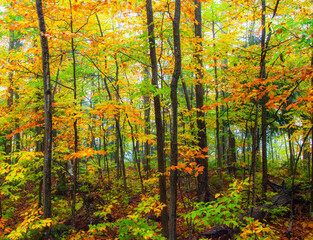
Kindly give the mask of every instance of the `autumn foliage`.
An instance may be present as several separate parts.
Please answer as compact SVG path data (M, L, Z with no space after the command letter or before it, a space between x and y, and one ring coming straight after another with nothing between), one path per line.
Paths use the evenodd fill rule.
M177 46L174 41L173 28L175 1L152 1L154 22L155 47L158 69L158 86L152 83L149 37L147 24L146 1L102 0L44 0L43 7L49 45L52 105L52 218L43 218L43 198L44 130L44 96L41 47L36 8L34 1L1 1L0 68L0 239L40 239L46 237L53 239L166 239L161 229L160 216L167 207L159 198L159 178L165 176L166 190L170 189L170 175L177 172L177 232L180 239L191 239L219 224L240 228L235 239L312 239L313 180L313 129L313 11L310 1L300 0L222 0L201 0L202 23L195 21L196 2L190 0L182 1L180 25L181 67L177 89L178 108L177 121L178 164L171 165L173 126L171 87ZM273 218L266 221L250 218L242 223L242 210L255 207L274 196L269 187L265 193L261 188L265 161L270 182L290 187L300 186L297 195L302 202L289 204L272 212ZM156 96L160 97L166 173L158 172L156 117L154 110ZM198 201L197 182L201 174L207 174L210 194L215 200L209 203ZM199 119L205 122L206 148L199 147ZM203 86L203 107L197 109L195 87ZM260 143L266 135L267 157L266 161ZM265 78L260 75L262 56L265 56ZM195 28L200 23L203 38L195 37ZM261 48L262 32L265 32L265 46ZM266 4L266 11L262 12L262 2ZM202 163L208 162L208 172ZM263 15L267 24L260 23ZM266 128L261 122L266 118ZM167 191L166 199L171 198Z

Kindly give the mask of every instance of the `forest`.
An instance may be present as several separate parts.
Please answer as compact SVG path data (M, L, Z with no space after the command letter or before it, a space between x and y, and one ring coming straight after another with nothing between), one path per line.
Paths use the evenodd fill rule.
M1 1L0 66L0 239L8 240L23 239L105 239L128 240L155 239L159 240L234 239L313 239L313 13L312 2L307 0L73 0Z

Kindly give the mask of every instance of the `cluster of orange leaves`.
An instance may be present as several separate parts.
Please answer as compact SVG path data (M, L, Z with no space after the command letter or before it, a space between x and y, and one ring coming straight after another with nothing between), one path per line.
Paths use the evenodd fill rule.
M175 166L173 165L167 168L168 171L174 170L178 170L186 172L184 173L192 174L193 170L195 173L195 177L196 177L203 172L204 168L205 167L201 166L195 162L184 162L182 163L178 163L177 166Z
M173 170L177 170L182 171L189 174L195 173L195 177L198 177L199 174L203 173L204 169L204 167L197 164L198 163L192 160L196 158L200 159L208 156L204 153L206 153L209 151L208 147L205 148L199 151L199 150L189 148L186 146L182 146L179 152L180 154L179 159L183 159L183 162L179 162L176 166L174 165L171 166L167 168L167 173L164 174L170 175L169 174L172 169Z
M72 154L65 156L65 160L69 160L74 159L86 157L86 158L91 157L97 154L101 155L105 155L107 154L106 151L102 150L96 151L94 149L90 148L86 147L88 148L85 148L84 150L72 153Z

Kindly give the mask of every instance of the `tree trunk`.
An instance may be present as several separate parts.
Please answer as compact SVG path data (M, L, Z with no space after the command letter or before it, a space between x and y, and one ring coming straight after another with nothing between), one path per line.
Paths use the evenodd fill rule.
M48 41L46 35L46 29L42 4L42 0L36 0L36 5L39 25L41 42L42 56L43 77L44 89L44 106L45 118L44 157L43 180L43 219L51 218L52 214L51 199L51 170L52 148L52 117L51 86L50 79L49 56L49 52Z
M266 93L262 98L261 102L262 106L262 111L261 115L262 121L261 126L262 124L262 179L262 199L266 199L267 183L268 179L267 166L267 142L266 138L267 122L266 115L267 117L267 111L266 106L267 98ZM266 15L265 13L266 9L266 5L265 0L262 0L262 11L261 24L262 28L261 39L261 51L260 72L260 79L265 80L266 78L266 62L265 60L267 51L267 47L265 42L266 32Z
M236 167L234 165L236 162L236 143L234 134L232 133L230 129L229 128L228 134L228 138L229 138L228 142L227 157L228 172L233 175L236 176Z
M259 143L258 130L258 126L259 108L259 104L258 99L255 105L256 105L256 111L254 122L254 127L252 131L252 151L251 162L250 179L251 181L251 174L252 176L252 206L250 210L250 216L254 215L253 214L253 207L255 206L256 200L256 174L258 155ZM250 188L248 193L249 195L250 193Z
M203 84L200 82L203 78L203 66L201 52L202 48L202 44L200 40L199 44L197 44L196 49L195 57L197 66L196 67L196 75L197 83L195 88L196 94L196 106L198 110L197 113L197 117L198 137L199 141L198 145L203 155L208 154L204 150L207 146L206 126L204 118L204 113L202 110L204 99L204 91ZM197 164L204 167L203 172L197 176L198 182L197 195L199 201L205 201L211 198L208 186L208 164L206 156L205 158L197 158L196 160ZM195 36L197 39L202 40L202 26L201 7L201 3L199 0L195 0L194 4L196 5L195 12L195 20L198 22L194 24L195 31Z
M313 218L313 132L312 130L311 137L311 169L312 167L311 174L311 196L310 213L310 217ZM312 50L311 62L311 66L313 69L313 52ZM313 112L311 115L311 123L313 127ZM311 88L313 88L313 76L311 79Z
M174 54L175 61L175 65L171 83L171 108L172 112L171 133L171 166L177 166L178 156L178 144L177 140L178 132L178 124L177 120L178 112L178 106L177 93L178 81L181 75L181 57L180 34L180 28L181 2L180 0L175 0L175 10L173 22ZM176 226L177 214L177 169L172 169L170 173L170 195L169 230L169 240L176 240L177 238Z
M222 154L220 140L220 126L219 111L219 107L218 104L215 108L216 122L216 143L217 159L218 173L221 184L223 180L222 177ZM215 89L215 101L218 102L219 96L218 78L217 71L217 63L215 51L215 47L216 47L215 43L213 44L214 52L214 69ZM213 20L212 25L212 30L213 40L215 40L215 23Z
M119 145L121 156L121 165L123 177L123 183L125 192L127 189L126 172L124 159L125 157L123 145L122 134L121 136L120 125L119 120L115 118L116 123L117 135L119 139Z
M157 142L158 171L160 173L159 180L160 202L167 206L166 190L166 176L164 175L166 166L164 155L164 135L162 123L161 106L160 99L160 95L155 95L154 98L155 122L156 126ZM153 18L153 11L152 4L151 0L146 0L147 21L149 40L150 59L152 68L152 84L158 89L158 70L156 54L155 45L154 25ZM169 232L168 231L168 216L167 207L164 207L161 214L162 236L168 237Z
M288 128L287 131L288 140L289 150L289 163L290 171L291 175L293 173L294 165L294 156L293 145L291 139L292 133L290 128Z
M148 94L144 96L144 110L145 128L145 134L146 136L150 135L151 131L150 128L150 101L149 96ZM147 179L149 178L149 172L150 168L149 164L150 156L150 145L148 139L144 144L144 154L143 161L144 171L146 171ZM144 76L148 79L146 80L148 83L149 71L148 73L148 68L145 68L144 72Z
M76 195L78 178L78 174L79 158L74 158L73 161L73 168L72 189L72 226L75 230L75 225L76 217L75 218L76 209L75 211L76 205ZM76 59L75 52L74 37L72 37L71 40L71 48L73 73L73 89L74 105L76 105L77 95L77 89L76 68ZM78 123L76 118L74 121L73 127L74 133L74 152L77 153L78 151ZM71 11L70 18L70 29L72 34L74 33L73 24L73 20L72 5L71 0L69 0L70 7Z
M7 108L8 106L9 112L13 104L13 99L14 95L13 88L13 71L10 71L9 76L9 81L10 85L8 91ZM9 138L5 138L5 142L4 140L5 146L5 153L8 157L11 154L12 150L12 139L11 137ZM14 30L10 30L9 33L9 52L13 50L14 48ZM11 133L11 130L9 129L5 131L5 135ZM10 158L9 159L10 161Z

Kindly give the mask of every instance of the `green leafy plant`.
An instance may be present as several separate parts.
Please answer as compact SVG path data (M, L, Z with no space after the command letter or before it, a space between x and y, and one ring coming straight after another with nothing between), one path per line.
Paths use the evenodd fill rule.
M123 240L134 239L155 239L160 240L167 239L159 234L160 229L157 229L157 225L155 222L151 221L147 218L147 214L153 212L157 217L160 216L162 210L164 205L159 202L159 195L153 196L143 196L141 202L136 209L134 213L128 215L127 218L120 219L117 223L119 227L119 239Z
M229 189L224 195L218 194L214 195L217 199L216 202L202 203L204 202L197 203L195 206L195 210L191 212L184 215L185 220L186 219L191 217L195 225L199 227L208 226L213 226L219 224L224 224L232 228L239 227L241 222L239 218L245 212L242 210L242 206L244 195L244 189L249 185L248 180L242 181L237 180L231 184Z

